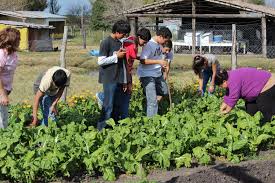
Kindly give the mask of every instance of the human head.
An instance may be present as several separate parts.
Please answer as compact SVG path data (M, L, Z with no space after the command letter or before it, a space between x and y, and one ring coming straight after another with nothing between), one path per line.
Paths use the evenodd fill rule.
M172 49L172 42L173 41L169 40L167 41L163 44L162 52L165 54L168 54Z
M17 51L18 48L20 43L20 33L17 29L9 27L0 31L0 49L7 49L9 55Z
M58 70L53 74L52 79L55 85L59 88L64 87L67 82L67 75L65 71L61 69Z
M138 42L139 46L144 46L151 38L151 34L149 30L145 28L142 28L138 30L136 35L138 39Z
M192 68L195 74L200 76L201 78L201 73L207 63L207 62L206 58L200 55L196 55L193 60L193 63Z
M112 29L112 33L114 34L116 39L120 39L127 36L130 32L131 30L130 25L127 21L123 20L121 20L117 21L113 26Z
M170 30L166 27L162 27L158 30L157 31L156 33L157 37L157 42L162 45L167 41L171 39L172 38L172 34Z
M220 71L220 72L216 74L215 81L215 85L217 85L221 87L226 89L228 86L228 82L227 84L228 78L228 72L225 70L224 70Z

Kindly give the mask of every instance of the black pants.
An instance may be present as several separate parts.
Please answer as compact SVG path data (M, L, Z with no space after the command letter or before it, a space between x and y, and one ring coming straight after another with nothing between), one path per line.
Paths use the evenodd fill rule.
M249 115L254 115L255 113L259 111L262 112L262 113L264 117L263 121L264 123L270 121L271 121L273 115L275 115L275 84L273 87L264 92L259 95L255 101L245 103L247 113L251 114Z

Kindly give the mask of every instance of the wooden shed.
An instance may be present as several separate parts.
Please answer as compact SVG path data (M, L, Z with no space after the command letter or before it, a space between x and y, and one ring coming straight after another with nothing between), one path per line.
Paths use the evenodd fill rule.
M52 39L50 37L50 30L52 30L55 28L52 26L38 24L21 22L11 21L6 21L0 20L0 30L1 30L7 27L13 27L19 30L21 39L20 42L20 48L21 50L40 51L52 51L53 49Z
M32 24L36 24L50 26L54 27L55 28L50 30L51 37L59 38L63 38L62 37L64 30L64 26L66 23L66 17L45 12L39 11L0 11L0 20L11 21L28 23Z
M250 45L259 46L262 55L266 57L272 53L268 53L273 51L275 57L275 50L267 48L275 48L275 9L261 5L257 5L235 0L165 0L154 3L145 5L141 7L128 10L123 12L123 13L131 23L133 33L135 33L138 28L139 22L139 18L144 17L150 17L155 19L157 29L162 18L176 18L181 19L182 25L189 23L190 24L192 47L192 54L195 54L196 50L196 35L200 28L199 24L209 25L218 24L229 25L235 24L238 25L249 25L251 23L255 24L255 23L259 24L259 29L250 33L243 31L244 36L242 37L251 39ZM254 40L256 36L260 37L260 44Z

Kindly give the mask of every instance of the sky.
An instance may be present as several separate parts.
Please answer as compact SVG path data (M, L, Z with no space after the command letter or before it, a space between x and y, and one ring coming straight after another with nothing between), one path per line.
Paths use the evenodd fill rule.
M274 7L275 9L275 0L265 0L266 5L269 6Z
M58 0L58 2L61 7L60 11L59 12L60 15L65 15L68 10L73 6L78 5L82 5L80 4L86 5L90 7L91 7L90 1L88 0Z
M59 14L63 15L67 14L66 13L72 6L81 4L86 5L90 7L91 7L90 0L58 0L58 2L61 6L61 8L59 12ZM265 0L266 5L269 6L274 7L275 9L275 0Z

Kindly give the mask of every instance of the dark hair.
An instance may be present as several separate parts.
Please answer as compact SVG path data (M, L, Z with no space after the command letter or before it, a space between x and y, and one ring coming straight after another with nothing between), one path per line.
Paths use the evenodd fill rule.
M65 85L67 81L67 75L65 71L61 69L60 69L56 71L55 72L52 77L54 83L57 87L61 87L65 86Z
M165 47L168 48L172 49L172 47L173 45L171 40L167 40L163 45L164 49Z
M17 29L9 27L0 31L0 48L3 49L7 49L9 55L17 51L18 48L20 43L20 33Z
M170 39L172 38L172 34L170 30L166 27L161 27L158 31L157 29L156 35L159 36L163 36L161 37Z
M129 34L131 30L130 24L126 21L124 20L120 20L118 21L113 25L112 29L112 33L116 33L116 32L125 34Z
M200 55L196 55L193 60L193 63L192 68L195 74L199 76L201 79L201 74L204 64L205 60L206 61L204 57Z
M219 86L223 84L223 82L228 80L228 72L225 70L223 70L221 71L216 74L215 81L215 85L218 85Z
M138 30L136 36L139 37L143 40L148 42L151 38L151 34L149 30L146 28L142 28Z

